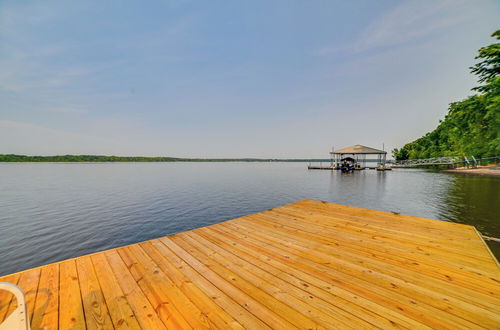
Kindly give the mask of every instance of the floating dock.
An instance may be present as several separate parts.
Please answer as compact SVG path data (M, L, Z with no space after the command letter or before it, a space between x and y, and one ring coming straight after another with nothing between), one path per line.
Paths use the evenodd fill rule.
M331 166L313 165L308 165L308 169L311 170L336 170L336 168L335 166Z
M87 329L239 328L257 329L264 328L286 329L347 328L443 328L500 328L500 269L496 260L474 227L466 225L314 201L301 201L292 204L202 228L72 259L5 276L0 280L16 284L24 290L32 329ZM17 306L4 290L0 295L0 322Z
M340 168L333 166L310 165L309 165L308 164L308 169L311 170L341 170ZM392 168L386 167L378 167L372 166L374 167L364 167L354 168L353 171L363 170L368 169L382 171L388 171L392 170Z

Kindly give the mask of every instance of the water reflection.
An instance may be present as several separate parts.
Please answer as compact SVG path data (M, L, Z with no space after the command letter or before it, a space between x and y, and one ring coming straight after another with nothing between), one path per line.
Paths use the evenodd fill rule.
M339 171L332 171L330 177L330 184L329 189L330 197L329 201L333 201L351 205L360 205L359 201L363 200L363 204L368 203L372 206L374 201L383 201L385 196L387 181L385 177L386 173L378 172L359 171L347 173L342 173ZM378 208L384 208L383 203L378 203Z
M446 205L440 214L440 218L456 222L473 225L484 235L500 238L500 191L499 187L500 179L496 178L477 176L453 175L451 178L447 193L443 199ZM495 254L500 257L500 243L488 242L490 247Z
M310 199L457 222L474 225L485 235L500 237L499 210L500 178L463 176L415 169L400 169L387 172L368 170L345 174L335 171L308 171L304 163L274 163L124 163L52 164L48 163L0 164L0 275L98 251L146 240L172 233L200 227L304 199ZM495 243L494 250L500 257L500 243Z

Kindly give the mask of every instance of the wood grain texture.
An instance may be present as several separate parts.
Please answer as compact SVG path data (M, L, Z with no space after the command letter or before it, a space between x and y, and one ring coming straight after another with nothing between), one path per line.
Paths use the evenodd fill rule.
M298 328L317 329L428 328L451 329L500 328L500 267L475 228L467 225L307 200L261 212L210 226L44 266L5 276L0 280L19 285L25 293L32 329L266 329L270 328L287 329ZM0 322L18 305L7 292L0 292Z
M142 329L166 329L166 327L160 319L152 306L147 299L144 293L140 288L130 273L127 267L121 258L115 250L113 250L105 253L114 274L124 294Z
M59 329L85 329L86 327L81 293L77 269L75 260L68 260L60 263L60 274L59 297Z
M82 300L85 314L86 323L87 329L113 329L113 325L106 304L97 276L94 270L90 255L89 256L81 257L76 260Z
M91 257L97 277L109 311L115 329L140 329L139 324L119 284L117 279L113 273L109 264L104 254L96 254Z
M51 264L41 269L40 278L36 296L35 307L33 317L31 321L31 329L54 329L58 327L59 307L59 264Z

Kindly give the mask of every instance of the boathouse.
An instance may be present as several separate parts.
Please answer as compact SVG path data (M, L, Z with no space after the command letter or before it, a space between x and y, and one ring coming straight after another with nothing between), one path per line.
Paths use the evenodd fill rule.
M332 167L339 169L343 166L347 166L356 169L374 168L382 170L386 169L386 157L387 153L386 151L373 148L361 145L360 144L336 150L333 150L330 152L331 156ZM367 165L368 158L366 157L372 155L377 155L377 165L373 166Z

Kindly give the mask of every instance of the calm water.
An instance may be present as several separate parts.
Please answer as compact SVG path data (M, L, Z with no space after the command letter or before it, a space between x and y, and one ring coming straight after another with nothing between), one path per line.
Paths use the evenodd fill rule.
M64 163L2 163L0 167L0 275L68 258L145 240L218 222L303 199L313 199L464 223L475 225L485 235L500 237L500 178L465 176L418 170L400 169L389 172L363 171L350 174L326 171L308 171L304 163ZM500 256L500 244L490 245L496 254Z

